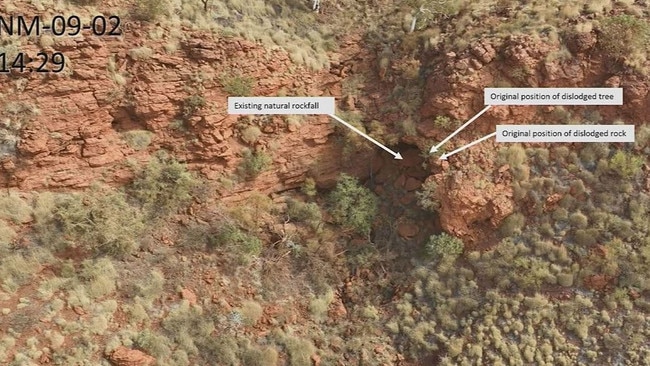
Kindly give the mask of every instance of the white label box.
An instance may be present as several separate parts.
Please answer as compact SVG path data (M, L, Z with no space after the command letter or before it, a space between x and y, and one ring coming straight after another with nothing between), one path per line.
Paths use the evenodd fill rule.
M484 88L484 101L485 105L623 105L623 92L622 88Z
M562 142L566 143L579 142L635 142L635 125L497 125L496 134L496 142L529 143L537 143Z
M335 114L335 97L228 97L228 114L249 114L253 115L272 114L302 115L315 114L326 114L328 115Z

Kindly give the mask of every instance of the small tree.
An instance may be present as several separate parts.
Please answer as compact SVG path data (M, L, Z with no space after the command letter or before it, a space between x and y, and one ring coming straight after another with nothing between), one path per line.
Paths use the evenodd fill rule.
M429 239L425 245L425 251L428 256L435 259L440 259L444 257L455 258L462 254L464 248L464 244L460 239L443 232L441 234L429 236Z
M376 196L368 189L360 185L357 179L346 174L342 174L338 180L336 187L329 197L331 205L331 213L336 223L351 229L360 234L368 234L372 228L372 224L378 210L378 201Z

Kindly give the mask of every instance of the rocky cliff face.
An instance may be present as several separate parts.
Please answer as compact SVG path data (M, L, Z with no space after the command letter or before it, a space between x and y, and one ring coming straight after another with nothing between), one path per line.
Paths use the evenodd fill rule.
M340 73L347 67L345 61L334 63L331 70L317 73L294 67L285 51L267 49L249 42L233 39L218 39L210 35L187 32L190 36L175 53L167 54L163 49L163 42L145 44L154 52L150 58L139 60L128 51L143 46L139 34L145 30L130 29L123 40L114 39L78 38L59 42L55 48L66 55L72 71L69 76L50 74L46 76L36 73L17 75L1 80L3 89L13 91L5 95L5 102L34 105L40 112L31 116L22 131L15 155L3 157L3 185L17 187L23 190L81 188L98 179L111 183L123 183L130 175L124 163L130 159L141 161L158 148L168 149L210 178L233 169L239 162L239 154L243 146L236 127L238 116L227 115L227 97L214 70L227 74L236 71L255 79L254 95L276 95L282 89L305 95L340 95ZM273 150L274 161L273 170L263 174L256 180L254 189L266 191L295 186L308 169L314 168L316 176L327 177L340 170L340 153L328 141L333 129L327 116L309 117L300 127L290 126L281 118L275 117L265 123L258 143L261 149ZM177 118L191 87L200 88L207 105L187 120L187 133L180 132L170 123ZM141 152L129 147L121 137L121 133L130 130L147 130L153 133L152 144ZM33 56L39 50L35 45L23 51ZM107 64L112 56L115 72L107 71ZM323 157L315 166L314 157ZM121 80L116 83L116 73Z
M459 147L494 131L497 124L521 124L550 123L565 124L572 120L590 120L596 123L611 123L618 120L637 125L646 124L650 99L648 82L633 74L623 72L593 52L596 37L588 32L569 42L573 56L570 60L552 57L560 51L559 47L540 42L528 36L512 36L501 42L477 42L461 53L449 53L435 60L432 73L428 80L421 112L422 123L417 127L420 134L435 141L442 141L449 133L434 127L433 119L440 115L464 121L469 119L483 108L483 88L499 86L542 87L623 87L624 106L583 107L505 106L493 107L444 146L449 150ZM441 202L440 219L444 229L464 238L470 243L477 243L496 228L514 209L508 167L495 164L496 152L500 147L491 139L450 158L448 162L433 162L432 175L428 178L438 185L437 199Z
M219 75L237 73L253 77L255 95L277 95L283 92L298 95L342 97L341 81L350 74L376 68L376 52L363 49L359 40L351 38L334 54L329 70L314 72L295 66L284 51L233 38L222 38L185 29L186 38L175 51L165 48L165 35L158 41L144 41L146 30L132 23L122 38L98 38L84 37L57 40L53 47L24 46L21 50L33 57L41 49L47 52L59 51L66 55L71 69L69 75L15 74L0 80L6 104L35 106L41 112L20 117L26 119L15 154L5 155L0 166L0 184L25 190L40 189L79 189L99 179L112 184L125 183L131 175L126 161L145 161L154 150L165 147L209 179L231 174L241 161L241 151L245 146L240 137L238 116L227 115L227 97ZM625 107L600 107L596 109L604 120L621 119L640 124L650 112L649 85L632 75L619 75L600 59L589 59L594 39L586 36L571 43L575 57L568 61L548 57L558 49L526 37L511 37L500 44L486 41L474 44L460 54L450 53L434 58L426 84L416 140L433 143L442 140L449 133L434 127L432 121L438 114L465 121L482 108L483 88L505 82L522 86L624 86ZM472 240L478 238L488 229L493 230L513 209L509 180L503 168L494 163L494 142L485 142L444 163L433 161L430 179L437 183L443 229ZM363 176L369 173L363 164L346 164L333 138L334 128L327 116L306 118L300 126L288 123L281 117L267 118L262 125L262 136L255 142L256 148L267 151L273 158L273 165L253 182L239 184L232 193L232 200L242 191L274 192L298 187L309 173L323 185L331 184L340 170L346 170ZM500 123L531 123L550 118L554 108L536 107L495 107L450 142L448 148L461 145L490 132ZM200 90L207 104L186 120L185 133L173 125L192 91ZM383 83L378 80L371 94L360 101L366 114L378 116L380 107L390 92L378 89ZM147 130L153 133L152 143L142 151L131 148L121 136L128 130ZM476 184L477 173L467 169L470 165L480 167L484 178L490 180L483 188ZM576 115L594 111L584 108L574 108L569 111ZM133 50L151 48L151 55L143 57ZM2 114L5 121L17 117L5 108ZM377 152L369 152L357 158L367 161ZM425 178L416 174L403 179L414 178L420 184ZM394 122L399 116L387 115L385 121ZM457 173L447 174L452 167Z

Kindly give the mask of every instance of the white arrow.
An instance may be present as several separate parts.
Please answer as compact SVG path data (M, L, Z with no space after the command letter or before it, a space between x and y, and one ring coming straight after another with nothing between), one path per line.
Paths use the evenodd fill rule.
M497 132L494 132L477 140L472 142L453 151L448 153L445 153L438 159L443 160L447 160L448 157L464 150L468 148L486 140L497 135Z
M344 125L360 135L373 143L393 155L395 159L402 160L403 158L399 152L397 153L385 146L369 136L353 126L336 116L332 114L328 115Z
M446 138L437 145L432 147L430 150L430 154L438 151L441 146L447 142L462 130L465 128L479 117L493 106L489 105L483 109L483 110L478 113Z

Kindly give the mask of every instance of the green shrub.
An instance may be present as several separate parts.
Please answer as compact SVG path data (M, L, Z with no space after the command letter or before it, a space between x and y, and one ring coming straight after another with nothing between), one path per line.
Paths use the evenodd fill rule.
M81 263L78 278L85 283L87 295L94 299L100 298L112 294L116 288L116 279L118 278L118 274L111 260L107 258L97 258L99 259L86 260Z
M258 140L262 133L258 126L249 126L242 130L242 140L246 143L250 145L255 143Z
M147 353L159 359L163 359L168 357L172 354L170 341L167 337L152 332L151 330L145 329L137 335L137 336L134 340L134 345L138 348L142 349Z
M358 313L361 318L367 320L379 320L380 317L378 309L373 305L369 305L362 308L360 308Z
M136 19L144 21L153 21L161 17L167 16L169 12L170 5L168 0L141 0L137 2L137 6L134 13Z
M329 304L325 298L315 298L311 300L309 305L309 309L312 315L315 320L323 320L327 317L328 307L329 309Z
M331 207L330 211L336 223L353 230L360 234L368 234L372 227L373 222L378 210L378 199L370 190L360 185L357 179L344 173L339 178L336 186L329 196Z
M278 352L274 348L268 347L260 348L254 347L256 348L249 348L243 351L241 359L244 366L276 366L278 363Z
M260 304L254 301L250 300L244 302L239 312L242 316L244 321L247 325L253 326L260 320L263 315L263 309Z
M262 241L257 237L244 231L231 223L227 223L215 229L213 233L209 236L207 244L208 248L222 248L233 249L244 257L242 259L246 260L251 256L257 256L261 253L262 247Z
M636 127L638 128L638 132L636 133L635 146L636 149L646 149L650 146L650 125L646 124ZM647 150L645 151L647 154Z
M583 229L587 227L589 223L588 217L582 213L580 212L575 212L569 216L569 220L572 226L579 229Z
M199 364L237 365L237 355L239 352L239 347L235 338L222 334L212 334L215 330L215 325L210 312L205 311L201 306L191 305L186 301L182 301L180 305L171 310L161 324L167 335L174 340L182 350L190 354L196 354L201 360L197 360Z
M645 19L629 15L618 15L616 16L608 17L603 20L599 28L600 33L598 39L598 43L601 49L613 58L620 58L627 57L640 51L645 50L650 34L650 27Z
M139 279L135 285L135 289L138 296L140 296L146 300L150 301L155 299L162 295L164 288L165 279L164 275L161 271L157 269L152 269L149 274L143 278Z
M440 202L435 198L436 192L438 187L436 182L432 180L426 180L422 186L419 191L416 192L416 196L418 200L418 205L424 209L429 211L436 212L440 207Z
M368 149L369 147L367 140L362 137L357 133L339 123L333 121L335 130L340 131L344 137L344 153L347 155L354 155L354 152ZM369 133L364 124L364 117L362 113L358 111L341 111L338 113L340 118L359 130L365 133Z
M269 196L260 192L254 191L243 200L245 201L229 210L231 216L240 227L246 229L251 232L258 230L260 226L262 217L267 214L270 214L274 206L273 201Z
M242 176L247 179L252 179L256 177L263 171L269 167L272 162L272 158L263 151L257 151L253 152L249 149L242 149L243 160L241 162L239 169Z
M200 95L191 95L184 99L182 105L181 117L183 120L187 120L193 116L197 111L206 106L206 101L204 97Z
M451 258L455 258L462 254L464 247L463 243L460 239L443 232L441 234L429 236L429 239L425 245L425 251L428 256L434 259L439 259L444 257Z
M251 77L238 75L222 75L220 79L223 86L224 91L230 96L243 97L250 96L252 92L255 83L255 79Z
M414 121L412 117L407 117L407 118L403 120L399 126L403 134L407 136L417 136L417 125L415 121Z
M458 122L453 120L450 117L440 115L435 118L433 123L436 128L440 129L445 130L449 129L458 125Z
M641 157L619 150L612 157L609 161L609 168L623 178L628 179L635 177L641 170L644 164L644 160Z
M565 287L569 287L573 286L574 282L574 275L571 273L561 273L557 275L557 280L559 285Z
M577 229L574 234L574 239L576 243L584 247L588 247L597 243L599 239L600 235L599 231L595 227L590 229Z
M527 181L530 173L526 162L528 158L526 154L526 150L521 145L517 144L499 150L499 164L508 164L513 177L516 181Z
M33 275L42 269L42 264L40 258L32 254L23 254L14 250L10 253L1 253L0 258L0 285L3 291L14 292L26 283L31 280Z
M521 145L517 144L499 150L499 162L502 164L506 163L512 168L517 168L521 166L526 162L527 158L526 150Z
M122 191L116 191L106 187L95 186L83 194L61 195L54 196L48 195L40 196L36 205L38 210L35 214L35 227L39 241L45 245L61 248L63 246L81 244L98 253L120 256L130 253L139 247L139 241L145 227L141 212L127 202L127 197Z
M142 170L137 173L135 178L129 188L129 192L142 206L151 216L157 216L169 213L189 203L192 198L192 194L200 185L200 180L188 171L185 165L170 157L165 152L158 152Z
M180 131L185 132L189 129L188 128L187 122L181 119L173 119L169 124L169 128L176 131Z
M511 236L520 232L523 227L525 223L525 216L520 213L513 213L504 220L501 225L500 230L502 235L506 237Z
M334 299L335 295L333 291L330 289L325 293L318 297L314 298L310 301L309 308L311 314L315 320L320 321L327 319L328 311L330 305Z
M239 351L239 347L237 341L234 337L226 335L218 335L214 336L206 337L200 341L198 345L200 353L207 364L220 365L237 365L239 359L238 355Z
M295 337L288 337L284 342L287 352L289 356L289 366L312 366L311 356L316 352L316 348L314 346L312 342L306 339L302 339Z
M318 193L315 180L312 178L306 178L301 188L301 191L306 195L310 197L314 197Z
M287 215L292 219L300 222L304 222L309 224L314 228L318 226L322 220L322 216L320 208L316 203L306 203L293 199L287 199Z
M177 366L189 366L190 362L189 357L186 351L180 349L176 349L178 350L175 350L172 356L172 360L171 364Z

